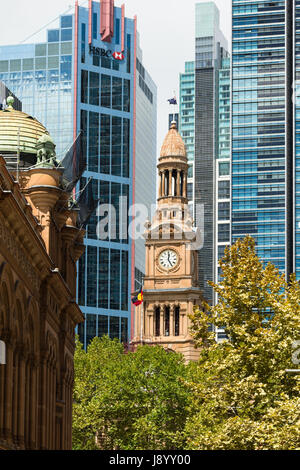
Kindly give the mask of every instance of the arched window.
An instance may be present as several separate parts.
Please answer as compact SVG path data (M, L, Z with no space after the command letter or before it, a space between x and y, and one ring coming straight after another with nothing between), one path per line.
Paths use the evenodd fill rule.
M165 307L164 322L164 332L165 336L170 336L170 307Z
M174 324L175 322L174 328L175 336L179 336L180 334L180 307L178 306L176 307L175 307Z
M160 307L156 307L155 312L155 323L154 327L155 331L155 335L156 337L160 336Z

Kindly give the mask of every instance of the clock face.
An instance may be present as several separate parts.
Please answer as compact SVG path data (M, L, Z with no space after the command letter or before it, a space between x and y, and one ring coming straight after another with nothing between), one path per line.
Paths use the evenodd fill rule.
M166 250L162 252L159 257L159 262L161 266L165 269L171 269L175 267L177 265L178 261L178 257L175 251L171 250Z

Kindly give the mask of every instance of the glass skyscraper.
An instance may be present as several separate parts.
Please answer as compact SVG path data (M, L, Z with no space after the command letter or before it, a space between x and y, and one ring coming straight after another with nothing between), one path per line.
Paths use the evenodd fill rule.
M188 194L189 204L193 213L194 189L194 165L195 143L195 121L194 117L195 111L195 81L194 62L190 61L185 63L185 72L180 74L180 81L179 85L180 93L180 99L179 103L180 109L180 121L179 132L183 139L186 148L189 167L188 170Z
M128 234L128 228L134 214L128 216L128 208L135 202L149 206L155 202L155 183L156 171L152 171L156 162L156 86L142 64L142 53L138 45L137 20L125 17L125 7L115 9L113 0L102 0L102 3L89 1L88 8L78 6L76 1L74 13L61 16L57 27L47 30L47 42L0 47L0 78L23 102L23 111L33 115L45 124L57 145L57 154L61 159L80 131L82 131L87 162L87 168L78 188L79 193L91 178L94 196L103 207L94 213L88 224L85 242L87 249L79 264L78 289L78 300L87 321L79 327L79 333L85 347L94 336L108 334L125 342L129 341L132 324L130 293L135 290L137 280L141 279L144 271L144 258L139 255L141 240L133 241ZM140 175L147 167L147 188L141 188ZM115 218L109 208L109 203L115 207Z
M218 256L230 241L230 84L230 61L227 50L227 42L220 29L219 20L219 10L213 2L197 3L195 9L196 36L195 41L195 61L185 63L185 72L180 74L180 132L186 145L189 163L188 196L195 220L203 236L203 246L199 253L199 280L205 298L212 305L215 301L212 290L206 281L218 279Z
M288 276L295 271L300 280L300 151L299 143L300 124L299 89L300 67L299 55L300 31L300 0L250 1L233 1L232 76L232 241L249 234L256 238L258 253L266 262L270 261Z

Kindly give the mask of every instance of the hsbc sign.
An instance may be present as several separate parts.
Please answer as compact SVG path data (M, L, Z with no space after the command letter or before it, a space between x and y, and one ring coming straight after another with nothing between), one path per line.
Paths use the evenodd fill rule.
M90 54L96 55L97 56L109 58L112 57L116 60L120 60L120 61L124 60L124 54L121 52L113 52L110 50L108 50L101 48L93 46L90 43L89 50Z

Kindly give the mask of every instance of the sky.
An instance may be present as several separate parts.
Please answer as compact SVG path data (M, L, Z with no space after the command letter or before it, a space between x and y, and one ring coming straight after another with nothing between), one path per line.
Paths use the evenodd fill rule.
M136 14L141 47L143 51L143 64L154 80L158 88L158 112L157 143L158 151L168 130L168 113L174 111L166 101L173 96L175 91L178 98L179 73L184 71L184 61L194 60L194 18L195 4L205 2L203 0L155 0L115 0L115 6L120 6L125 3L125 15L132 18ZM55 23L48 25L49 23L74 5L75 0L12 0L6 1L0 0L0 17L2 18L0 32L0 45L21 43L34 33L38 32L43 26L56 27ZM221 28L230 44L231 36L231 0L214 0L220 11ZM46 33L42 31L25 42L46 41ZM79 4L83 6L88 5L88 0L79 0Z

